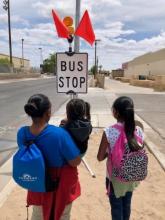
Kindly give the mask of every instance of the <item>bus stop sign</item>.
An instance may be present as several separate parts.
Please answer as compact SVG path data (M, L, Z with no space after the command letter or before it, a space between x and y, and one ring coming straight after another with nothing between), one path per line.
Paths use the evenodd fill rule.
M75 53L72 55L65 53L57 53L56 55L57 69L57 92L60 93L67 93L71 92L78 93L87 93L88 79L88 54L86 53Z

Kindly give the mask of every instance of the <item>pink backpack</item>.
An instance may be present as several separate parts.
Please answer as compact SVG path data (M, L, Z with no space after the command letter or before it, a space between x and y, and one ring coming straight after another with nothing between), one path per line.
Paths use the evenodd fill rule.
M120 134L112 150L109 154L107 166L107 169L110 177L112 176L116 177L119 181L126 182L128 182L141 181L145 179L147 175L148 157L144 149L143 148L137 151L135 151L131 152L129 148L126 136L124 131L124 127L117 124L116 123L113 127L118 130L119 130ZM142 145L144 141L140 137L136 135L136 131L135 133L135 137L138 143Z

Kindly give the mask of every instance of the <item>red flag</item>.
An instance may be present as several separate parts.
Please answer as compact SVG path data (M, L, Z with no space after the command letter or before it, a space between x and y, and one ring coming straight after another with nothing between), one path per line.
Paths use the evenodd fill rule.
M64 24L60 19L54 10L52 10L52 13L53 17L57 32L58 36L59 37L64 38L68 38L69 36L68 30L66 26Z
M92 25L90 19L89 15L87 10L86 10L79 24L79 25L76 30L75 35L79 36L83 38L87 41L92 45L93 44L95 40L95 36Z

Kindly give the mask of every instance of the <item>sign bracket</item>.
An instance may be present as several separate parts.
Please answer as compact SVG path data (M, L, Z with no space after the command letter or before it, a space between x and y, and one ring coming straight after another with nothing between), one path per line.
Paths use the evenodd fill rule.
M68 90L70 91L66 92L66 95L70 95L70 99L74 99L78 97L77 96L78 94L72 90Z
M76 53L74 52L66 51L65 53L69 56L72 56Z

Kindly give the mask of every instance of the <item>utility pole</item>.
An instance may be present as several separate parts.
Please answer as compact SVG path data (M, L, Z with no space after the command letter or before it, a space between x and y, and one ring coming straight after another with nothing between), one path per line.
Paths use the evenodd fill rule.
M76 9L75 24L75 31L78 26L80 18L80 11L81 5L80 0L76 0ZM78 36L75 36L74 45L74 50L75 52L79 52L80 46L80 41Z
M43 57L42 48L41 47L37 49L41 50L40 51L40 68L41 74L45 73L43 71Z
M80 19L80 11L81 5L80 0L76 0L76 5L75 20L75 31L78 26ZM78 36L74 36L74 52L77 53L79 52L80 48L80 40ZM72 94L74 95L70 95L71 100L73 98L78 98L78 94Z
M24 39L23 38L21 39L22 43L22 67L24 67Z
M97 56L97 42L98 42L102 41L100 39L96 39L95 42L95 70L94 79L96 77L97 71L97 59L98 61Z
M98 66L99 60L97 55L96 69L97 74L98 72Z
M10 62L11 68L13 64L12 61L12 49L11 34L11 29L10 14L10 0L4 0L3 2L4 4L3 9L7 11L8 11L8 25L9 39L9 46L10 58Z
M42 48L41 47L37 49L41 50L40 51L40 63L42 66L43 62L43 57Z

